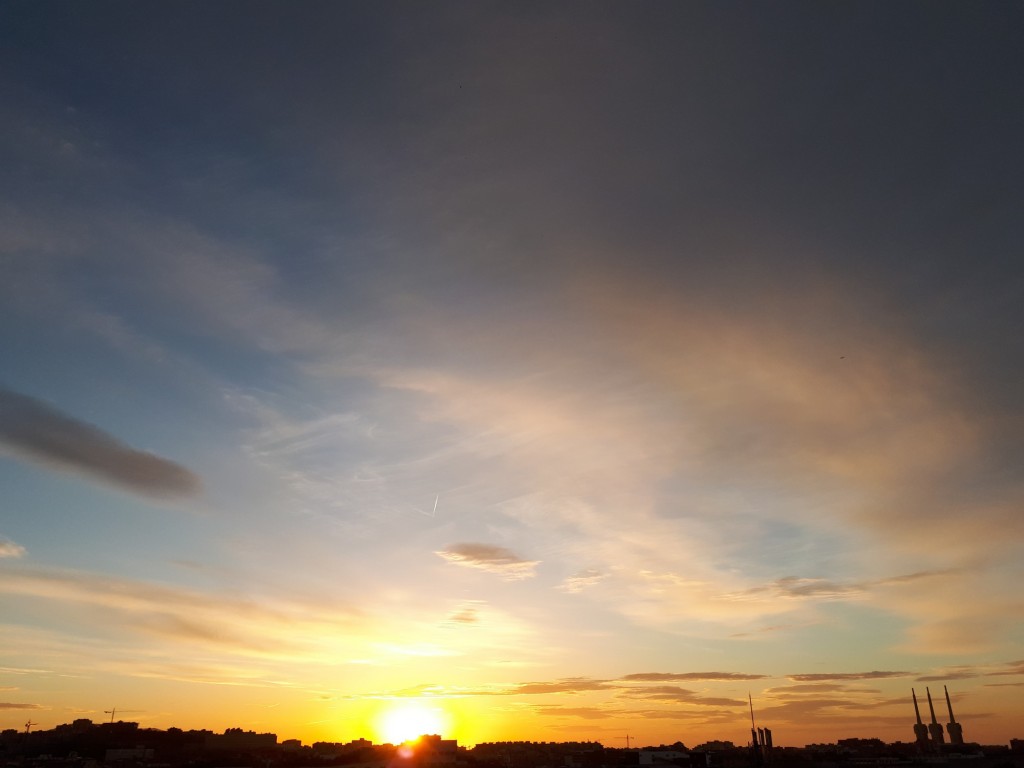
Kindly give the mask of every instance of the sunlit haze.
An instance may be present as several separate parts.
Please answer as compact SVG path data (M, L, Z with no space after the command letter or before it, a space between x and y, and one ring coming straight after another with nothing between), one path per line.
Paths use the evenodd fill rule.
M666 744L749 738L750 704L781 746L857 737L913 741L911 690L929 687L946 722L945 685L967 740L998 744L1024 735L1024 261L1024 5L1013 2L107 2L8 0L0 11L0 729L125 718L144 727L274 732L282 739L394 742L433 732L467 745L502 740Z

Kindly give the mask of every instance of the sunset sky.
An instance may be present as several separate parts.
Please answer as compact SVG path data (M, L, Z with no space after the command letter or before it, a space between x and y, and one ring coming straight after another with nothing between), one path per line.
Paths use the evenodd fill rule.
M396 722L472 743L500 740L597 740L609 746L748 738L747 695L783 746L857 736L912 741L911 689L930 687L943 723L946 684L967 740L998 744L1024 735L1024 12L1021 2L81 2L9 0L0 5L0 729L117 717L152 727L255 729L310 742L405 738Z

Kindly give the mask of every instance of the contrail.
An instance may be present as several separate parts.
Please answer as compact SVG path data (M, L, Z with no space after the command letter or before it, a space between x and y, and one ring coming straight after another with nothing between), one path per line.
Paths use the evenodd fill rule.
M436 517L436 510L439 498L439 494L435 496L435 501L431 515L432 517Z

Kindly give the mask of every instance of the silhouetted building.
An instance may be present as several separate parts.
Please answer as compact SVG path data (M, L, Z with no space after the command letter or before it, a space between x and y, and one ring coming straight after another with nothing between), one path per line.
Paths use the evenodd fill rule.
M956 722L952 709L948 689L944 684L944 689L949 717L949 722L946 727L950 739L950 743L954 745L963 745L964 743L961 724Z
M933 746L939 748L944 742L944 733L941 724L937 721L929 688L925 687L931 715L931 722L928 727Z
M104 762L108 764L123 764L130 763L147 762L152 760L155 752L152 748L139 747L135 748L114 748L105 750Z
M277 734L269 733L260 734L250 731L244 731L240 728L228 728L222 735L214 734L207 734L204 745L209 749L240 751L246 750L271 748L277 745Z
M637 765L644 766L649 766L688 765L690 756L688 752L678 750L662 749L642 749L637 754Z

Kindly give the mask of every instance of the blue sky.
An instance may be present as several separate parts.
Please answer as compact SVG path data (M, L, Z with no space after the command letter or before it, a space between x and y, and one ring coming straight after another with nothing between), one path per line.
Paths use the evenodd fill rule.
M1006 4L577 4L192 3L157 5L10 2L3 7L0 119L0 589L4 626L1 716L11 728L28 716L48 726L117 705L154 727L251 727L309 739L380 737L379 719L400 701L431 709L460 740L541 739L742 740L747 691L786 744L856 735L909 740L907 688L951 684L968 739L1009 739L1024 678L1020 597L1022 369L1020 8Z

